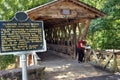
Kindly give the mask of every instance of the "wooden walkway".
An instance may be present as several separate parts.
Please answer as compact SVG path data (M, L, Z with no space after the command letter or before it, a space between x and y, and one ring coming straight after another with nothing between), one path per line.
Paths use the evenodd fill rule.
M45 53L40 53L39 56L40 56L42 61L41 61L40 65L43 66L44 66L47 68L45 69L46 73L46 80L120 80L120 79L119 75L116 75L105 71L99 70L101 69L96 69L95 67L88 63L78 63L77 60L74 60L66 56L63 55L61 56L57 54L61 54L54 51L49 51Z

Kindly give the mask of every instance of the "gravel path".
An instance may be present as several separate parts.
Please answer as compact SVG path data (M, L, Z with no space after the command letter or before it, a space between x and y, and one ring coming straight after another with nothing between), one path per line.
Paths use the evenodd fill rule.
M40 53L39 56L40 56L42 61L41 61L40 65L44 66L46 67L45 72L46 70L46 80L112 80L110 79L112 78L108 79L109 77L110 76L111 78L111 74L104 71L100 70L97 69L90 64L86 63L78 63L77 60L74 60L70 58L64 56L56 55L57 54L61 54L54 51L49 51L45 53ZM99 78L99 76L103 77L102 76L104 77L100 79L96 79ZM115 78L117 79L112 79L115 80L120 80L119 78ZM105 76L108 76L108 78L105 79Z

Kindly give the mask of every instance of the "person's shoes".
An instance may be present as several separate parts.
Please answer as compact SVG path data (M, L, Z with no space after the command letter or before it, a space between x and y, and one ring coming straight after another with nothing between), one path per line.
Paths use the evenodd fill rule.
M80 61L78 61L78 63L83 63Z

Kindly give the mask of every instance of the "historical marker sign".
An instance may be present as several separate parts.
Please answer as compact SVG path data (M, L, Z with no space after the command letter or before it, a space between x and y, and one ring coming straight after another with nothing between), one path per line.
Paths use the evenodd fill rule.
M1 37L0 42L1 42L0 45L1 48L0 49L1 53L0 54L4 55L5 54L10 54L23 53L24 50L24 52L29 51L29 52L32 51L45 51L46 49L46 44L44 35L43 22L41 21L34 21L30 20L27 14L23 12L18 12L11 21L0 21L0 26L1 32L0 39Z

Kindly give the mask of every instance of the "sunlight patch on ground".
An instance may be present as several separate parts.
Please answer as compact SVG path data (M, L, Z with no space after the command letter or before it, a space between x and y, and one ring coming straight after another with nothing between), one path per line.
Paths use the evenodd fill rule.
M49 67L45 69L47 70L45 71L50 71L48 72L53 71L64 70L70 67L72 65L70 64L65 64L67 65L57 66L50 68Z
M69 77L66 75L59 75L54 77L56 78L54 79L60 79Z
M65 80L69 79L70 80L74 80L76 78L83 78L88 77L84 74L79 74L79 75L73 72L68 72L54 76L54 79L57 80L64 80L65 78Z
M75 76L76 75L72 72L65 72L67 73L60 74L56 76L54 76L54 78L59 80L62 79L68 78L71 77L71 78Z

